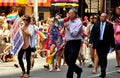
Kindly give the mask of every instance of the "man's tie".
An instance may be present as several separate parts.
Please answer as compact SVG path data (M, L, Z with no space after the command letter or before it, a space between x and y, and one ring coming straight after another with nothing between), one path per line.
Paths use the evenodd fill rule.
M101 23L100 28L100 40L103 40L103 36L104 28L104 23Z

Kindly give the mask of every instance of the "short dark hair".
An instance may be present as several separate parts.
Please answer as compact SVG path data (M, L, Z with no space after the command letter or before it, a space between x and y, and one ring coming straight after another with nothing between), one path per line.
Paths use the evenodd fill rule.
M72 8L69 10L74 10L72 11L76 14L78 14L78 12L76 8Z
M22 7L18 7L17 11L18 9L18 14L20 17L24 15L25 13L24 9Z

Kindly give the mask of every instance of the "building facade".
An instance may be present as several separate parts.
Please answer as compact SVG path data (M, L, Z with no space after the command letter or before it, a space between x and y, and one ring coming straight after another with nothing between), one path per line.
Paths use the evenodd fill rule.
M0 14L4 13L7 14L13 10L14 9L18 7L21 7L23 9L24 13L24 14L32 16L33 14L34 4L34 0L0 0ZM48 19L46 18L50 17L50 10L51 4L51 0L38 0L38 14L39 20Z
M56 13L59 13L63 16L61 17L65 17L66 16L66 12L72 7L78 8L77 7L79 6L78 1L79 0L51 0L51 9L50 7L51 11L51 15L54 16L55 16Z
M85 9L85 12L88 13L100 13L105 12L114 11L116 7L120 6L120 0L113 0L115 1L111 0L85 0L88 6L89 7Z
M44 20L50 17L50 10L51 4L51 0L38 0L38 20L41 21L39 20ZM33 15L34 11L33 13L34 9L34 0L29 0L28 5L27 7L26 5L26 10L25 11L27 12L24 12L28 15Z

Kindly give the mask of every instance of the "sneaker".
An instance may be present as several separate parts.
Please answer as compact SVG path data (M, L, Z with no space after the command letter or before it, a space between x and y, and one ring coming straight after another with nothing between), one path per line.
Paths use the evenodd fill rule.
M50 67L49 72L52 72L53 70L53 68L51 68Z
M57 68L57 72L60 72L62 70L59 68Z

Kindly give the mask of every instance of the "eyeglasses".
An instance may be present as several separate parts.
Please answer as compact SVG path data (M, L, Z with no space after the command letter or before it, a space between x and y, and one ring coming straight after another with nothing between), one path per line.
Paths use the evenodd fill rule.
M96 17L94 17L94 19L99 19Z

